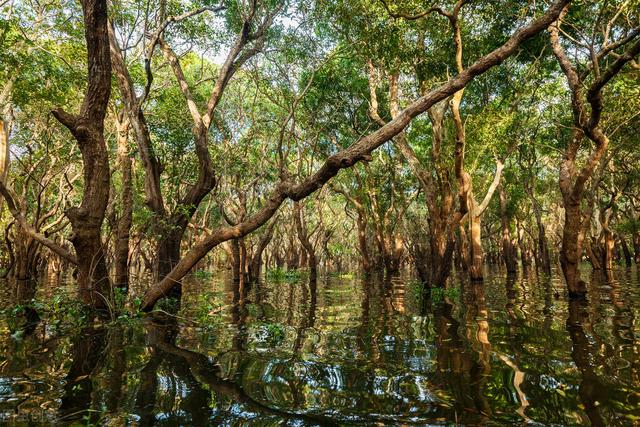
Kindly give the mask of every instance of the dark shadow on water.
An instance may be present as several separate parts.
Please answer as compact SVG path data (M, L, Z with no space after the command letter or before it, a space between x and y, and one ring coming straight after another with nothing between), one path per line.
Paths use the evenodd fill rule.
M84 418L89 422L95 422L100 414L96 411L92 411L92 402L93 382L91 376L96 369L104 360L107 340L106 329L102 327L96 328L88 327L81 330L79 334L73 338L71 349L71 365L65 379L64 394L62 398L59 410L60 421L67 422Z
M607 400L607 388L603 386L598 376L595 372L592 360L594 353L583 327L583 322L589 323L588 314L588 302L583 298L582 300L571 300L569 303L569 315L567 320L566 329L570 336L572 344L572 358L580 372L582 377L579 387L579 396L591 425L596 426L602 426L606 425L601 416L598 406L599 402L603 402Z
M333 277L287 283L254 283L228 282L202 285L202 296L195 294L176 316L156 313L141 319L131 318L104 326L58 327L45 316L33 334L22 337L0 334L0 409L3 419L45 412L50 423L92 423L98 425L340 425L457 424L466 425L628 425L640 416L640 366L637 355L637 309L640 298L635 272L615 271L614 281L595 274L589 282L589 300L565 301L560 277L529 274L509 278L501 271L488 275L483 283L454 282L436 298L427 298L405 277ZM201 321L202 312L211 322Z

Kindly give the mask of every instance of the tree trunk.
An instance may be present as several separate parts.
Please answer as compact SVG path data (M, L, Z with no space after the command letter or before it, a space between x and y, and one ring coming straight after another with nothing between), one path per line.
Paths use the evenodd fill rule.
M358 211L358 215L356 219L357 230L358 236L358 248L360 253L361 261L362 268L364 272L370 272L372 268L372 263L369 252L367 240L366 226L367 226L366 214Z
M582 247L584 236L582 229L582 225L580 208L578 203L565 204L565 224L563 228L562 248L560 254L560 262L570 296L574 297L582 295L586 292L586 285L580 278L579 265L582 254Z
M517 227L518 245L520 249L521 259L521 264L524 271L528 271L528 270L531 265L531 252L527 243L524 237L525 233L524 227L517 220Z
M162 280L173 269L180 259L180 245L183 232L175 229L173 233L169 233L158 241L156 247L156 253L154 269L154 274L156 282ZM173 299L180 299L182 284L178 281L172 289L171 293L167 294L166 296Z
M6 127L3 117L0 117L0 180L5 181L8 173L10 156L9 153L9 130L7 125Z
M122 208L121 215L117 223L115 253L115 275L114 282L115 286L127 293L129 285L129 250L130 230L132 225L133 211L132 168L132 160L129 156L128 137L129 122L125 117L121 117L118 124L118 157L122 178L121 201Z
M111 67L107 26L107 9L106 0L82 0L88 59L88 83L80 114L76 116L59 109L53 111L54 116L71 131L77 142L82 156L84 183L82 202L79 207L70 208L65 212L71 223L73 232L70 238L76 252L78 264L77 284L82 301L95 308L105 308L110 297L110 281L106 265L106 254L101 234L101 229L109 199L110 185L110 175L108 153L103 133L105 116L110 95L111 81Z
M602 243L602 268L606 270L612 270L614 265L615 251L615 240L613 232L608 228L603 230Z
M587 258L591 265L593 270L598 271L602 269L601 261L603 258L603 251L598 242L595 242L593 238L589 236L585 236L584 243L585 251Z
M625 53L609 63L606 69L600 72L597 62L607 57L607 52L599 51L606 57L602 59L596 51L591 57L597 63L589 62L588 72L595 70L597 74L595 78L591 80L589 85L585 85L585 75L581 76L567 54L560 40L560 26L568 11L568 5L564 5L557 19L549 27L549 37L553 53L565 76L570 89L574 127L561 164L559 174L559 184L565 208L565 220L561 253L561 264L571 298L586 294L586 286L580 281L578 264L581 256L584 233L583 226L589 224L589 218L585 222L581 217L581 205L586 184L592 177L596 168L601 165L601 159L609 144L609 140L600 125L602 115L603 101L602 93L605 86L620 70L640 52L640 42L635 42ZM576 158L585 137L589 138L595 146L581 168L576 169ZM591 191L592 198L596 191ZM594 184L593 189L597 188Z
M475 201L471 200L471 207L469 213L470 241L470 264L469 269L470 279L476 281L483 281L483 252L481 238L481 218L476 213Z
M551 262L544 224L542 220L542 213L541 208L532 191L530 194L532 197L534 213L536 219L536 223L538 231L537 252L541 267L543 271L547 276L551 276Z
M602 228L600 239L600 244L602 252L601 256L602 262L602 268L609 271L613 269L615 252L615 237L613 232L610 227L611 218L613 214L613 209L618 198L617 192L611 196L611 199L607 206L601 210L601 216L600 220Z
M626 239L621 234L619 237L620 243L625 261L626 268L627 267L631 267L632 265L632 260L631 253L627 244Z
M634 260L636 264L640 264L640 232L636 230L633 234L632 238L634 251Z
M511 276L517 274L517 264L515 250L513 246L510 230L510 218L508 214L507 207L508 202L506 193L503 187L501 185L499 195L501 219L501 232L503 255L508 275Z
M248 276L250 282L257 282L260 280L262 265L262 261L263 253L266 248L271 241L274 233L275 225L277 221L274 219L269 225L267 229L264 234L260 238L258 244L252 257L249 265Z
M317 261L314 248L309 239L306 224L304 220L302 209L299 202L294 202L294 208L293 212L295 225L300 242L307 254L307 264L309 269L311 282L317 280Z

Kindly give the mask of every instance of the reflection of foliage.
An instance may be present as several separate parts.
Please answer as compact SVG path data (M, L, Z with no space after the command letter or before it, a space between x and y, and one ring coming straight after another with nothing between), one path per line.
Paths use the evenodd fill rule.
M244 306L250 318L241 328L215 313L230 302L225 294L208 291L200 292L179 314L198 321L203 327L191 328L189 322L179 329L175 346L207 356L222 367L225 387L242 377L245 391L271 407L303 412L312 410L335 417L348 413L369 424L371 412L388 415L398 422L416 408L421 409L419 423L459 416L462 424L492 423L509 426L521 422L517 385L527 396L526 416L538 423L577 425L586 417L579 386L597 381L606 398L599 401L598 410L610 424L626 425L638 417L638 391L629 378L629 366L619 362L634 360L633 348L617 341L628 332L610 320L616 311L604 311L591 334L616 351L615 356L594 357L598 348L589 348L594 378L585 378L572 359L572 352L580 348L571 342L565 328L565 305L558 301L542 316L534 316L546 299L539 282L522 281L528 292L507 297L503 280L485 281L489 326L489 348L481 346L478 337L478 315L473 298L458 299L456 290L432 290L432 300L450 298L449 304L438 303L432 313L407 304L412 283L405 283L405 312L394 311L380 293L380 283L368 282L369 296L353 291L354 282L329 277L329 286L318 285L318 314L313 330L306 330L300 358L293 358L300 318L308 315L308 305L300 300L282 298L282 289L300 291L301 286L264 284L264 299ZM188 424L213 394L202 381L207 374L193 365L172 363L172 355L156 347L150 352L143 320L135 318L110 324L104 358L91 375L92 397L91 407L101 412L98 420L128 420L129 414L139 414L133 404L147 392L145 379L157 379L155 405L178 423ZM55 346L38 339L16 339L5 332L6 318L14 315L7 309L0 320L0 365L3 375L21 378L28 362L29 384L47 384L51 391L30 394L29 401L44 405L60 392L74 355L72 344L78 328L53 328L48 317L47 328L56 332ZM210 414L236 420L251 413L252 421L273 421L273 414L239 401L223 387L215 392L216 405ZM66 315L76 315L61 289L43 305ZM106 415L100 405L113 391L124 393L114 414ZM480 414L476 395L493 410L490 416ZM233 347L246 331L251 331L242 347ZM175 389L185 390L185 398L176 402ZM594 310L608 307L607 303L594 301ZM19 380L8 393L21 393ZM358 311L365 304L369 318ZM623 282L620 289L626 293L630 285ZM290 308L292 315L288 320L286 310ZM514 307L514 314L504 307ZM123 377L123 384L113 382Z
M297 282L308 275L308 271L304 270L287 270L280 268L275 268L267 271L267 279L272 282L279 283L292 283Z
M192 311L190 315L194 317L192 318L197 322L199 326L208 330L219 328L221 319L217 315L220 311L220 307L215 304L215 295L211 292L205 292L199 295Z
M459 300L461 293L459 287L455 286L455 287L442 288L436 287L430 289L430 295L431 301L435 304L440 304L444 303L446 299L457 301Z
M283 326L279 324L275 323L265 323L261 326L263 326L263 330L266 334L265 341L274 346L281 344L285 337L285 330Z

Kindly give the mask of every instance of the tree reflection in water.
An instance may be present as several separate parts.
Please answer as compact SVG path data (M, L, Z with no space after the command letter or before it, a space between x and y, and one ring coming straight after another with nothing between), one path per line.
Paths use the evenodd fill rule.
M606 282L601 275L592 277L588 301L564 302L562 284L555 279L538 279L533 272L523 278L490 276L481 284L465 283L460 294L448 294L440 301L414 294L406 280L372 276L356 280L331 278L293 283L202 283L213 306L211 327L201 328L184 321L200 302L184 304L178 317L156 313L144 319L133 319L102 327L85 327L78 331L51 328L45 321L23 339L0 336L0 410L5 418L43 410L52 422L86 421L97 424L227 425L241 423L271 425L316 425L393 423L488 425L528 422L547 424L627 425L640 415L636 327L638 294L633 275L616 274L617 280Z

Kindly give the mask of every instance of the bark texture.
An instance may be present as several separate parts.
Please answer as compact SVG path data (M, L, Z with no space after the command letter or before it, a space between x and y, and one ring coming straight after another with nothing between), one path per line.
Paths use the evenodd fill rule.
M87 304L96 308L105 308L110 297L110 282L105 260L105 249L101 235L101 229L109 199L110 183L110 173L107 149L103 134L106 111L110 95L111 81L111 65L107 27L107 7L106 0L83 0L82 2L88 58L88 83L84 99L78 115L70 114L59 108L53 111L54 116L69 129L76 140L82 156L84 184L82 200L80 206L67 209L66 214L70 221L73 232L70 239L77 255L77 282L81 299Z

